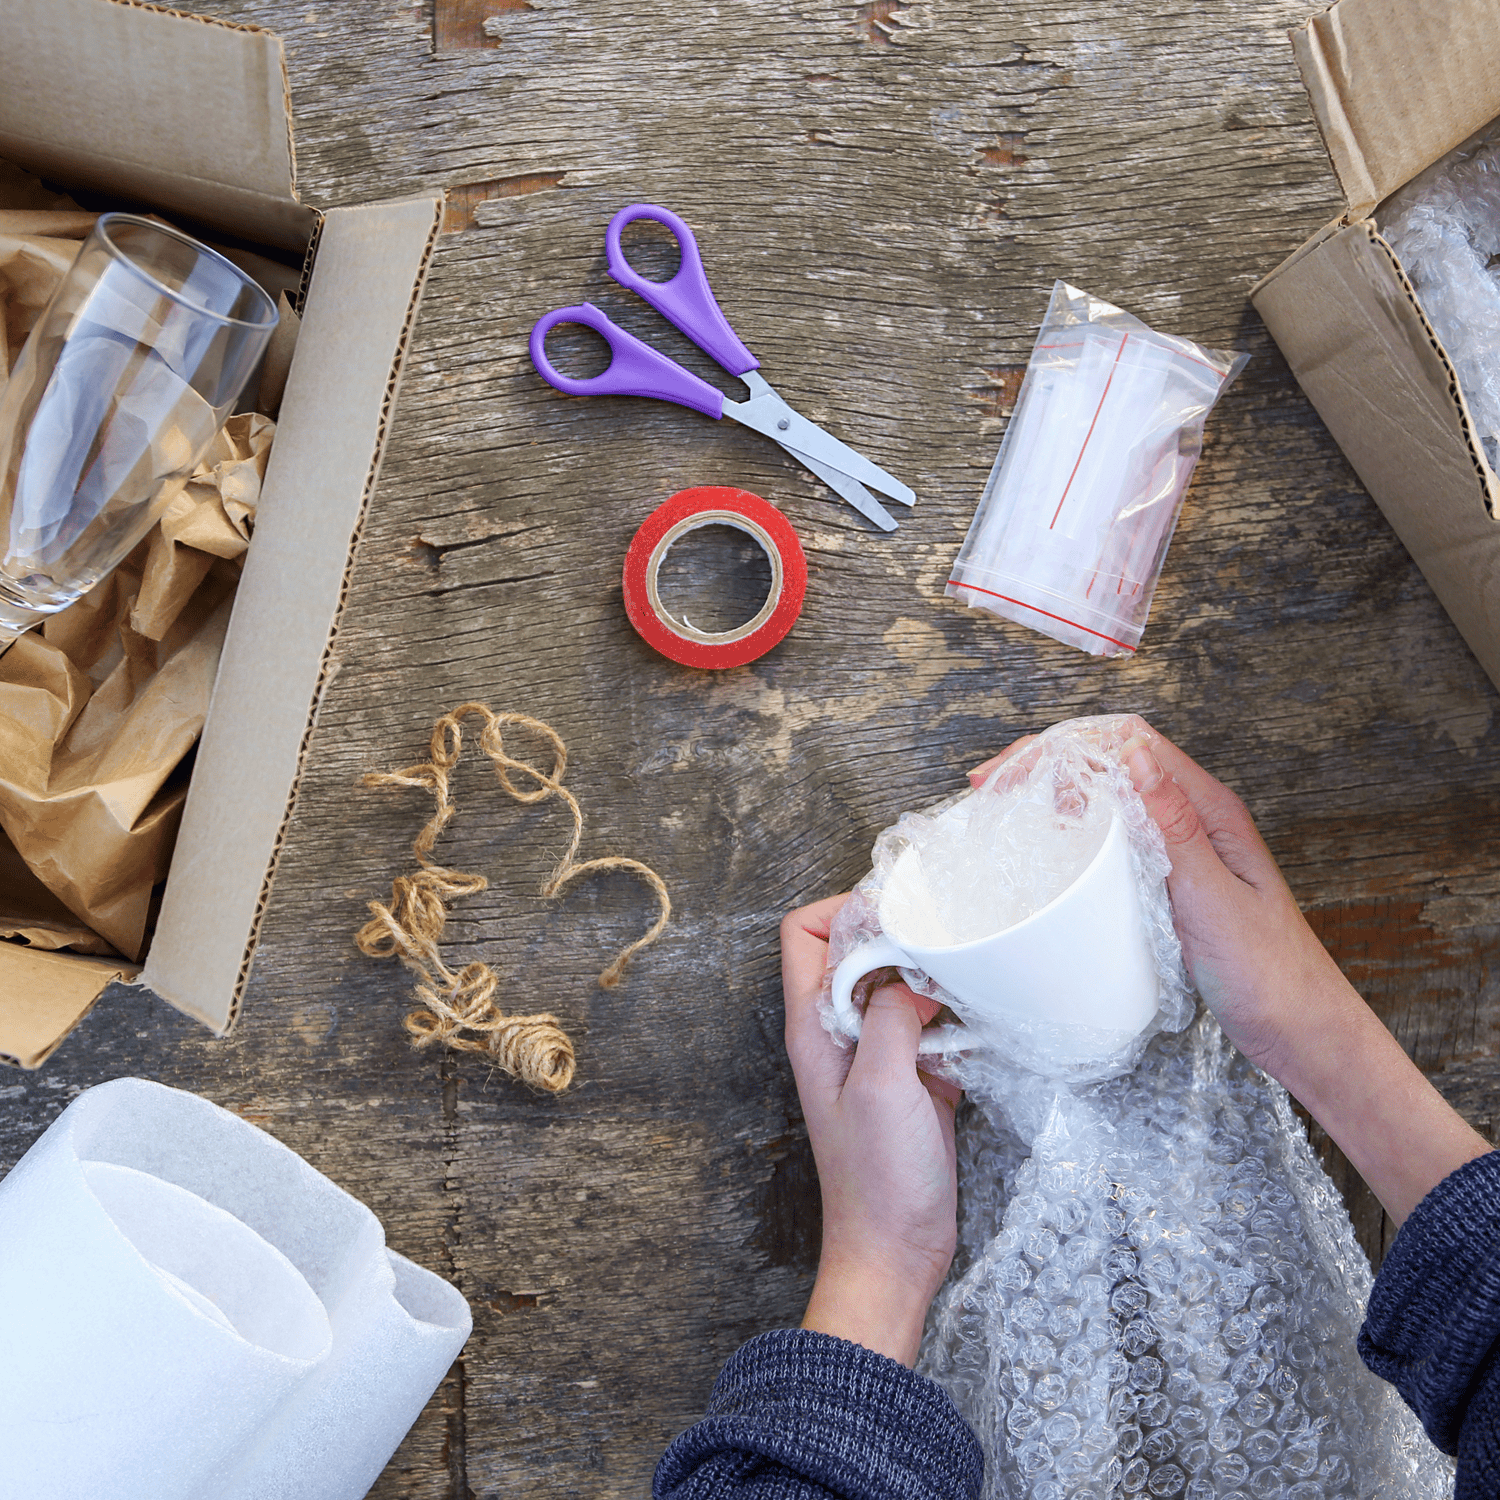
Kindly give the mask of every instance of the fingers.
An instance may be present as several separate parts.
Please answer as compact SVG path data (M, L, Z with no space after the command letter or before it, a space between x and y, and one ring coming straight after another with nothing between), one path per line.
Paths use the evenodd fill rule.
M1019 738L997 755L987 760L967 773L971 786L978 787L1001 765L1020 755L1037 740L1038 736L1033 733ZM1034 763L1034 755L1029 761L1025 758L1018 761L1015 769L1019 772L1028 771Z
M1156 744L1139 735L1127 742L1122 751L1122 760L1150 815L1162 832L1172 866L1169 887L1183 880L1214 883L1227 873L1208 836L1193 800L1179 781L1167 772L1156 752Z
M1285 886L1280 871L1241 800L1168 739L1137 717L1138 730L1122 748L1122 756L1135 784L1168 841L1170 854L1175 843L1161 817L1177 820L1180 834L1191 834L1193 821L1200 827L1217 857L1233 875L1258 889ZM1181 791L1193 814L1192 820L1168 790L1157 791L1155 804L1142 783L1153 783L1158 773Z
M919 1069L919 1077L929 1093L937 1101L941 1102L951 1111L955 1111L962 1098L962 1089L951 1080Z
M784 1040L805 1110L818 1107L810 1095L838 1090L846 1074L849 1062L847 1051L827 1035L817 1008L827 961L830 922L848 898L847 893L830 897L789 913L781 923L782 967L785 1015Z
M854 1059L849 1071L849 1081L877 1085L911 1077L914 1073L922 1022L916 1009L906 997L911 993L903 986L886 985L876 990L871 996L864 1013Z
M888 990L897 996L914 1009L919 1017L919 1023L924 1026L932 1020L942 1008L941 1002L918 994L897 977L879 986L875 992L882 990Z

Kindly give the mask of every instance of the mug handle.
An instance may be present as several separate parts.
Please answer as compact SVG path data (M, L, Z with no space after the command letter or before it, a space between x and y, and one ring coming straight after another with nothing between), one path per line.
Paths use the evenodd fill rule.
M832 979L832 1000L836 1025L844 1035L857 1040L860 1033L861 1018L852 1001L853 987L865 975L885 967L920 968L907 953L883 934L860 945L839 963ZM926 1055L950 1051L963 1045L964 1032L962 1027L946 1025L922 1030L917 1054Z

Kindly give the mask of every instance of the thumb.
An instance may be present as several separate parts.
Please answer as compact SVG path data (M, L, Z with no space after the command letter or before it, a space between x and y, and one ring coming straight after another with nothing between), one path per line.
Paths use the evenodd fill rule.
M1161 831L1172 866L1168 884L1175 897L1179 884L1198 885L1221 882L1229 874L1210 840L1197 808L1176 778L1168 775L1144 737L1135 737L1123 747L1122 760L1148 812Z
M854 1060L848 1077L852 1082L858 1077L867 1082L883 1082L914 1077L922 1021L905 988L888 985L874 991L865 1008Z

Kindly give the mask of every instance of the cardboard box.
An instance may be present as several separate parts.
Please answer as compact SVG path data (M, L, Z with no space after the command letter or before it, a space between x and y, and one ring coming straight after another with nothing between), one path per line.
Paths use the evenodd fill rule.
M191 230L309 256L301 328L257 519L200 746L156 932L139 981L222 1035L235 1021L321 693L353 550L376 475L403 356L439 224L441 199L420 197L315 213L297 199L282 43L268 32L118 0L8 0L0 62L0 157L61 185L138 201ZM112 978L135 976L131 966L0 943L0 1059L36 1067L80 1019Z
M1418 305L1397 257L1378 231L1375 211L1388 196L1500 114L1500 32L1492 0L1342 0L1291 33L1294 52L1348 209L1251 290L1251 299L1318 412L1492 680L1500 685L1500 486L1472 433L1469 413L1449 358Z

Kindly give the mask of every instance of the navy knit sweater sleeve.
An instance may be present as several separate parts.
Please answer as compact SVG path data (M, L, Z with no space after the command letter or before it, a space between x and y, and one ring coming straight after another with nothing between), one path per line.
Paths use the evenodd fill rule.
M725 1365L713 1389L707 1415L673 1442L656 1468L653 1492L658 1500L976 1500L983 1479L983 1458L978 1441L942 1388L887 1357L829 1335L802 1330L780 1330L761 1335L740 1348Z
M1459 1458L1455 1500L1487 1500L1500 1494L1500 1324L1500 1152L1490 1152L1454 1171L1426 1196L1403 1225L1375 1283L1358 1345L1370 1370L1395 1385L1438 1448Z

